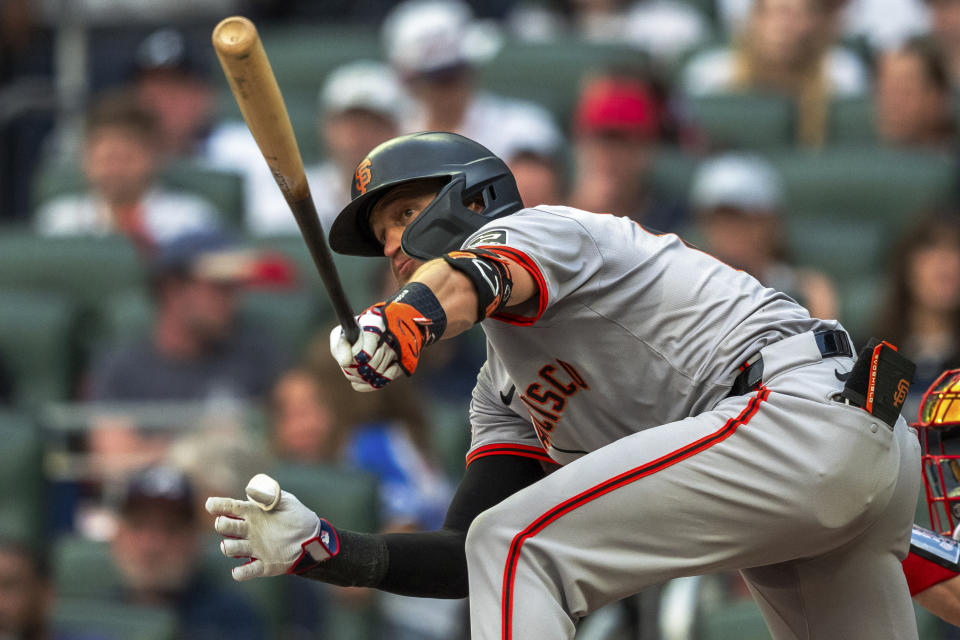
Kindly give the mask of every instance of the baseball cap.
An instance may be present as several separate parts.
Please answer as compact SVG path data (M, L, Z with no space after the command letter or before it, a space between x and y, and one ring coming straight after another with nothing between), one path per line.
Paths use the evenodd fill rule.
M209 60L201 55L198 49L183 31L172 27L166 27L154 31L141 41L135 52L133 74L138 75L154 71L170 71L202 78L209 76Z
M475 21L470 5L458 0L408 0L397 5L385 19L382 30L384 46L388 60L404 76L442 77L474 65L493 56L500 47L502 39L498 31L491 28L489 24Z
M243 248L228 234L218 229L210 228L183 233L158 247L151 265L151 271L154 276L171 275L187 275L204 279L231 282L247 280L255 273L257 257L253 251Z
M650 90L642 81L632 78L603 77L590 81L583 90L575 110L574 125L578 133L618 133L633 137L649 139L655 138L658 130L658 107Z
M372 60L359 60L340 66L330 73L319 92L318 101L320 111L326 113L344 112L353 109L360 109L378 114L395 121L402 116L406 100L406 95L394 72L388 65Z
M781 207L783 196L781 179L770 163L761 157L753 154L731 153L714 157L703 162L696 172L691 189L691 203L696 209L705 210L723 207L753 213L774 213Z
M191 519L195 514L195 492L189 477L180 470L167 466L153 466L138 470L132 473L123 481L115 500L117 513L125 513L137 506L145 504L160 504Z

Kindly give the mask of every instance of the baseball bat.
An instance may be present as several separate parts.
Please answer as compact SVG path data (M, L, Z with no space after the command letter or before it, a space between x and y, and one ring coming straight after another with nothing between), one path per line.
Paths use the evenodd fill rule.
M243 117L293 214L328 294L338 320L348 340L353 344L359 336L359 328L345 294L322 229L306 179L301 155L281 93L255 25L246 17L232 16L222 20L212 31L213 46Z

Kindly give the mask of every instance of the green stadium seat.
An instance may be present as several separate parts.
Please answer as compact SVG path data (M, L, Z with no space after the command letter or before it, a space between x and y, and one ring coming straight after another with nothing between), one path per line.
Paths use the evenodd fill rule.
M208 167L192 162L182 162L171 163L160 176L160 184L172 189L191 193L206 199L219 211L225 224L236 229L242 229L245 207L244 177L237 173ZM33 186L32 197L34 208L58 196L83 192L86 187L80 166L60 163L43 166L37 173Z
M167 609L122 604L114 602L84 598L61 599L56 602L52 615L52 628L61 634L83 635L110 640L173 640L177 639L176 616Z
M690 107L692 118L702 129L714 147L719 148L768 149L791 147L795 140L795 111L793 103L788 99L781 96L755 93L721 93L690 98Z
M688 199L693 179L700 160L699 158L676 147L662 147L656 151L651 168L651 175L652 184L667 197L679 202L684 202Z
M114 291L142 286L145 282L145 272L136 251L126 239L121 237L41 237L27 230L7 228L0 235L0 289L56 292L68 296L85 309L90 309Z
M466 454L469 448L471 437L468 410L465 402L457 402L433 400L426 405L429 412L431 435L431 443L434 448L434 453L449 478L460 479L464 473L466 464Z
M860 96L855 97L836 99L829 106L827 125L827 143L832 146L871 145L877 142L875 115L872 96Z
M566 39L561 42L540 43L507 41L493 59L482 65L479 74L479 86L496 93L536 102L550 111L562 128L568 128L583 80L589 74L611 66L636 65L641 55L634 49L621 45Z
M846 219L878 221L897 229L908 222L923 208L939 204L954 195L957 166L955 160L947 154L859 147L828 149L813 152L793 151L773 154L770 159L780 172L785 184L788 213L805 216L814 215L835 219L839 216Z
M240 315L241 320L269 331L271 338L289 357L295 357L322 328L325 312L315 292L301 289L285 290L252 289L242 293ZM144 335L149 331L152 323L153 305L148 293L140 288L115 293L105 299L99 310L100 326L96 341L98 347L131 340Z
M0 539L19 541L31 545L42 540L46 533L45 527L46 509L44 501L45 493L45 484L43 472L43 444L37 425L25 414L8 410L0 410L0 441L4 442L0 450L0 485L5 488L0 500Z
M839 214L835 216L814 216L788 215L784 221L786 225L786 239L790 255L801 265L815 266L835 279L845 280L878 273L885 268L884 252L889 249L892 239L889 226L879 221L875 222L845 218Z
M75 361L74 344L77 327L76 307L64 296L51 293L0 290L0 351L13 379L15 405L26 408L35 408L44 402L67 400L71 395Z
M53 579L56 591L59 596L66 598L114 599L121 582L118 572L112 560L108 543L92 540L75 535L65 535L58 538L53 545L52 554Z

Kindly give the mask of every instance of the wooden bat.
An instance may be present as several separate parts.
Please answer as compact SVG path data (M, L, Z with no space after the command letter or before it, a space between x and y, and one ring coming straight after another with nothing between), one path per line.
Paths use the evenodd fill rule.
M348 340L353 344L359 336L359 328L345 294L322 229L306 179L300 152L284 102L255 25L249 19L239 16L224 18L212 31L213 46L241 112L295 218L331 301L338 320Z

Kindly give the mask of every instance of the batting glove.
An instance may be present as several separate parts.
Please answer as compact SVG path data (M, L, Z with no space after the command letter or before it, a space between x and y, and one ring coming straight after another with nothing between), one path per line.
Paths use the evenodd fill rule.
M221 552L228 557L249 558L249 562L232 568L232 577L238 582L255 578L302 572L337 554L339 545L337 534L331 525L302 504L293 494L281 490L275 480L263 474L258 474L246 485L247 500L239 500L223 497L209 497L205 504L206 511L217 517L214 522L215 531L225 537L220 546Z
M331 352L355 390L366 392L381 388L394 379L402 372L409 376L416 370L423 347L439 339L446 327L446 316L440 304L430 289L421 283L409 283L388 300L371 306L357 318L361 333L357 342L351 345L340 326L334 328L330 337Z

